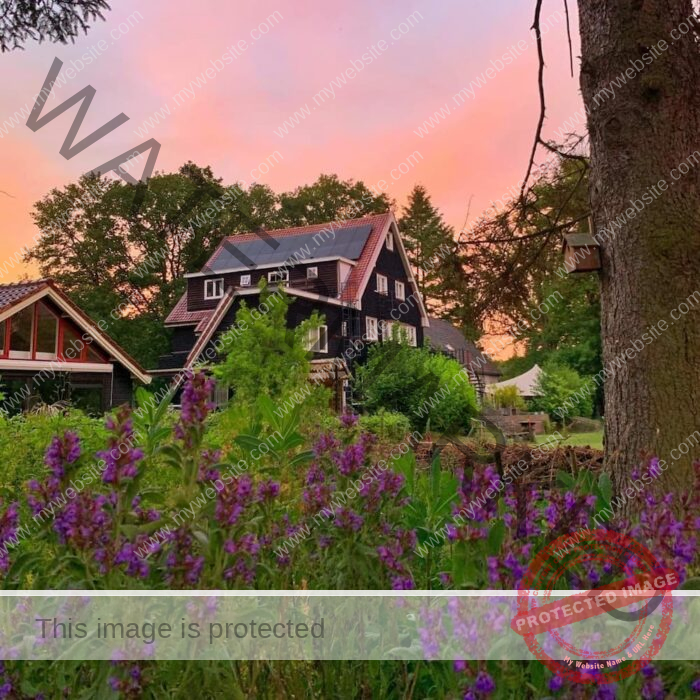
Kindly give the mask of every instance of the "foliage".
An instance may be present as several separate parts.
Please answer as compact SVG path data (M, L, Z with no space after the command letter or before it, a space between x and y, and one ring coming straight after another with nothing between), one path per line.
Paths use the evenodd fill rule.
M535 387L542 394L533 398L531 404L534 410L539 410L548 413L553 420L565 421L567 417L577 416L590 417L593 411L593 393L591 389L593 383L590 377L582 377L573 369L564 365L555 363L549 363L542 368L542 373Z
M260 395L268 396L280 405L287 401L310 406L329 401L328 391L319 386L314 386L309 382L312 356L306 346L308 334L322 324L323 320L316 312L294 328L287 328L287 315L289 307L295 301L281 287L271 292L262 278L259 306L269 310L265 313L260 313L257 308L250 307L243 301L236 315L236 320L229 333L225 359L213 368L214 376L234 389L236 403L253 406Z
M53 435L67 431L73 431L79 436L89 450L95 452L104 443L106 436L102 421L85 416L82 412L75 410L67 410L58 415L34 414L30 413L9 418L0 415L0 451L3 466L0 481L0 488L12 490L16 493L20 492L29 479L34 478L41 472L44 453Z
M503 363L504 378L508 378L522 373L534 364L544 365L550 362L567 365L582 375L594 376L602 370L602 351L600 321L600 300L599 281L596 275L566 275L562 278L555 276L543 282L532 305L526 312L530 323L520 337L526 348L524 355L512 358ZM603 386L595 388L595 402L601 412L603 403ZM542 309L547 309L547 313L540 313L537 305L542 305Z
M465 280L465 272L454 246L454 230L444 222L438 209L433 205L425 187L417 184L412 191L398 223L409 261L413 269L419 289L430 311L452 319L459 325L464 325L470 329L469 337L475 339L479 335L465 320L462 310L467 303L462 290L466 289Z
M411 428L410 420L402 413L379 409L376 413L367 415L360 416L359 423L361 429L377 436L380 440L396 442L403 440Z
M496 408L508 408L525 410L527 407L526 403L519 390L516 386L506 386L504 387L498 387L488 394L489 403Z
M442 432L456 432L467 428L471 419L477 411L475 390L468 382L461 365L453 359L433 352L426 348L415 348L395 340L371 345L365 364L357 369L355 381L365 410L371 412L383 409L404 414L408 417L414 429L424 429L428 423L430 428Z
M80 34L89 31L89 22L99 19L104 20L104 12L111 8L105 0L6 0L3 4L3 10L0 16L0 51L5 52L22 47L29 39L40 42L47 41L65 44L75 41Z
M556 487L504 483L493 466L470 466L466 471L445 469L437 457L427 470L419 467L410 449L380 470L373 456L373 438L361 431L355 417L343 416L336 432L316 434L312 447L298 431L300 408L280 418L271 399L262 395L254 422L234 436L231 450L218 452L208 449L211 381L200 374L188 379L179 415L167 411L167 400L157 408L141 391L137 413L119 410L98 437L93 421L83 418L87 443L61 423L54 424L60 435L46 441L45 472L32 474L28 502L33 514L53 503L55 517L44 519L34 534L0 558L5 588L258 589L517 588L533 553L555 538L591 525L593 514L611 506L612 489L607 475L559 473ZM573 692L537 664L505 662L343 662L305 663L234 661L223 663L135 662L54 662L50 664L7 661L0 667L0 682L11 698L54 697L56 688L77 688L90 697L181 697L185 693L218 698L224 686L228 697L277 697L281 688L300 696L365 698L364 688L379 697L561 697ZM665 496L647 493L640 521L605 523L647 545L664 567L676 571L685 583L698 570L698 546L693 527L700 504L700 468L697 464L698 487ZM676 690L679 698L699 674L692 664L655 664L626 684L622 696L613 688L607 697L648 697L652 684ZM594 587L619 574L594 561L570 571L565 584L575 589ZM0 520L0 550L21 524L16 481L6 489ZM148 487L145 476L151 471L169 470L174 476L168 489ZM77 497L59 499L62 492L82 478ZM29 421L11 420L17 431L32 434ZM426 651L435 642L428 630L420 637ZM93 448L104 464L95 478ZM2 444L2 455L12 454L11 439ZM260 455L263 444L270 445L270 455ZM495 629L509 621L494 619ZM492 487L493 498L482 497ZM114 448L131 444L126 452Z
M145 366L152 366L167 349L168 335L161 322L185 288L185 274L200 270L224 236L255 230L259 227L278 228L350 218L388 210L391 203L384 194L376 196L361 182L341 181L336 175L321 175L315 183L278 195L265 185L254 184L247 188L238 183L227 186L211 170L188 161L175 173L156 173L146 184L130 185L122 180L87 175L62 188L55 188L34 206L33 218L42 234L27 257L47 277L53 277L94 320L106 323L109 334Z

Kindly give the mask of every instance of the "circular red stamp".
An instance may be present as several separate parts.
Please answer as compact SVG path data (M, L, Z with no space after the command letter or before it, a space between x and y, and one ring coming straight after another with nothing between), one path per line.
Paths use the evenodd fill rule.
M672 621L673 599L671 591L679 585L679 579L675 572L662 566L651 552L629 536L612 531L588 529L560 537L538 553L522 579L519 590L517 612L511 623L512 629L523 636L530 651L554 673L572 682L606 684L622 680L637 672L658 654L666 639ZM609 641L611 630L622 638L613 646L601 649L580 648L564 639L563 628L601 616L606 615L624 623L606 627L604 637ZM603 585L559 599L552 598L553 591L572 590L567 576L579 576L584 569L600 571L610 580ZM545 648L558 647L563 658L555 659ZM660 612L650 621L649 616L660 606Z

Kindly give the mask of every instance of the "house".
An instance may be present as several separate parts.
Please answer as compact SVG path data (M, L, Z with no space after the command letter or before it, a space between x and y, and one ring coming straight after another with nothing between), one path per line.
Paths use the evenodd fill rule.
M422 345L429 321L403 246L394 215L390 212L356 219L302 227L238 235L224 239L201 271L187 275L187 289L164 322L173 331L171 352L160 360L159 367L153 374L179 380L185 372L200 364L214 361L225 352L226 334L235 332L235 316L242 300L255 308L259 292L258 283L263 277L273 291L282 285L295 300L289 310L288 325L293 328L316 312L325 316L325 322L308 342L313 353L312 366L336 392L336 408L346 400L342 388L356 354L357 340L365 345L391 336L395 328L400 328L411 345Z
M13 284L0 285L0 385L4 398L0 407L6 414L28 409L37 402L53 403L60 400L70 400L72 404L95 413L101 413L123 403L131 402L135 382L147 384L151 381L148 373L122 349L96 324L90 319L49 278Z
M435 317L429 317L429 327L425 329L426 338L430 345L436 349L453 357L469 370L470 379L482 397L486 387L499 381L501 374L500 370L471 342L465 338L461 331L446 320Z

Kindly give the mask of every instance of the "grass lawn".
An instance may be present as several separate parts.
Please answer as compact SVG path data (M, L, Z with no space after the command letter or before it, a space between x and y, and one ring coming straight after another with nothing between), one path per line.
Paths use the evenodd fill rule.
M561 444L565 445L580 446L588 446L602 450L603 448L603 431L596 431L598 432L582 433L571 433ZM551 436L545 435L536 435L536 443L539 444L547 440Z

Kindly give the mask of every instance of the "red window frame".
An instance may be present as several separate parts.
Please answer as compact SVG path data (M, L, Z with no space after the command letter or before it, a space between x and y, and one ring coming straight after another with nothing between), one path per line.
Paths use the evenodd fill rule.
M57 359L70 363L97 362L88 358L88 351L90 347L99 358L99 362L103 364L109 364L108 357L97 345L93 336L88 332L83 332L69 319L63 318L49 306L47 307L58 319ZM79 355L70 358L63 355L63 341L66 330L68 330L79 338L83 346ZM10 359L9 351L12 328L12 315L4 320L5 328L4 346L0 347L0 359ZM38 361L36 357L38 322L37 304L42 303L38 300L33 306L32 347L31 360ZM91 342L85 342L85 337L92 338Z
M9 317L0 323L5 325L5 333L4 342L2 347L0 347L0 358L5 359L9 357L9 341L11 329L11 317Z
M76 363L81 362L88 362L88 349L92 348L95 353L100 357L100 362L107 364L108 361L104 354L95 344L94 337L90 343L84 341L85 336L93 337L88 333L82 333L70 320L61 318L59 323L58 344L58 358L63 361ZM64 356L63 349L63 342L66 329L68 329L72 334L77 335L83 345L80 354L71 358Z

